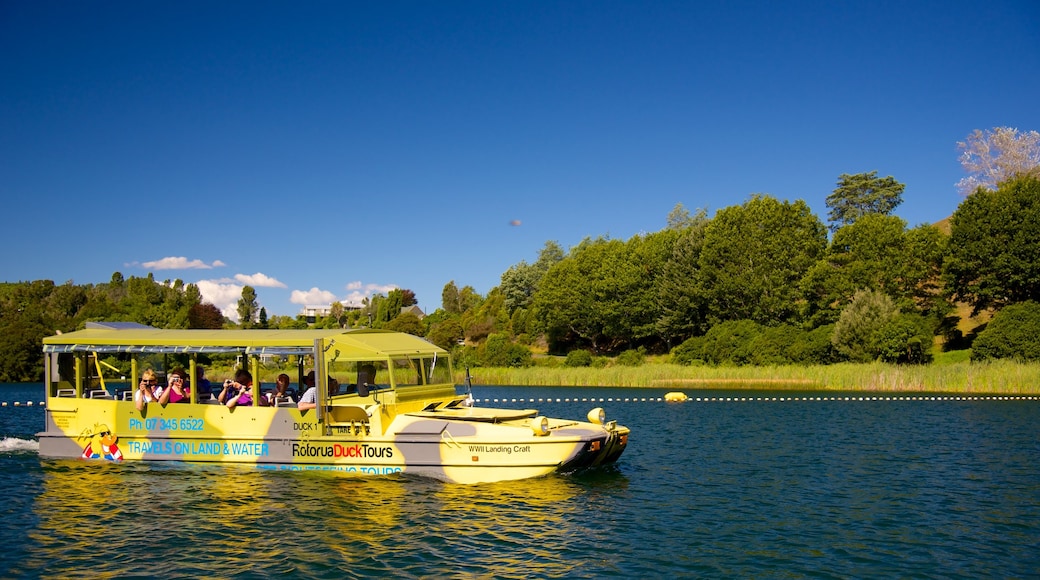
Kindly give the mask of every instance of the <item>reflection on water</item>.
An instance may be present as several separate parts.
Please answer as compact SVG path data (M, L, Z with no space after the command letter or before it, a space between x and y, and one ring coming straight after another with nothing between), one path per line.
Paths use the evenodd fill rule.
M332 473L266 471L244 466L87 462L67 460L43 461L41 490L32 508L38 523L30 536L35 557L14 570L29 575L120 577L156 573L165 562L177 561L178 572L186 576L230 577L262 571L263 575L290 574L325 577L344 572L354 575L428 576L450 561L453 573L506 576L571 576L580 565L582 548L574 544L606 532L584 513L595 508L600 497L625 486L625 477L616 471L569 477L558 476L479 486L460 486L418 477L348 478Z
M1040 401L926 401L605 404L609 416L634 429L627 450L615 468L505 483L465 486L416 477L351 478L335 473L278 471L239 466L43 460L20 443L0 452L0 489L15 490L0 507L0 544L17 549L0 552L0 577L100 578L373 577L587 578L616 577L891 577L956 578L1040 576L1040 409ZM548 416L581 417L589 405L555 403L538 406ZM0 421L4 436L30 440L42 417L25 427ZM502 388L495 396L530 397L533 390Z

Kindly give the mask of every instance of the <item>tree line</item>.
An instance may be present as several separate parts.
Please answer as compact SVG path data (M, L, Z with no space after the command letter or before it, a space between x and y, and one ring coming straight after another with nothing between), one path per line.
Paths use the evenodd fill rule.
M824 364L842 361L930 362L936 343L947 349L973 348L973 356L1040 359L1040 260L1040 134L1001 128L973 134L960 145L972 188L945 225L924 224L911 227L894 213L901 203L905 184L873 172L841 175L826 202L829 212L826 224L802 201L785 201L761 193L709 216L704 210L688 211L681 203L674 206L664 229L627 239L588 238L566 251L554 241L546 242L534 263L519 262L502 274L500 284L485 295L451 281L442 288L441 308L422 318L408 308L418 303L412 290L400 289L366 299L360 310L333 303L328 315L311 323L299 316L267 316L252 287L244 287L237 310L242 328L377 327L413 333L454 351L462 364L472 366L522 366L534 364L533 350L566 356L567 364L584 365L611 356L620 364L640 364L647 354L670 354L672 361L685 364ZM42 376L40 346L43 337L80 328L90 320L133 321L161 328L218 328L234 326L214 305L203 302L197 286L177 280L156 281L153 276L125 278L117 271L108 283L80 285L47 281L0 283L0 381L30 381ZM957 304L993 318L989 325L963 333L958 327Z

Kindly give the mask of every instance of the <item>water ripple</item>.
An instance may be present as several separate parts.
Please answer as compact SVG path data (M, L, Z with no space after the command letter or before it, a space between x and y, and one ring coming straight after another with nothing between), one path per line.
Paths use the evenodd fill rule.
M1040 404L1033 402L817 402L772 404L607 404L608 414L634 429L627 452L615 468L499 484L463 486L410 476L352 480L339 474L268 471L242 466L57 461L38 458L31 438L43 419L22 426L24 408L0 427L0 487L11 492L1 510L0 542L19 548L0 555L0 577L87 578L259 578L274 577L533 578L676 577L818 578L880 577L953 578L1040 577ZM551 403L541 409L548 416L583 416L580 405ZM501 396L530 396L531 390L500 388Z

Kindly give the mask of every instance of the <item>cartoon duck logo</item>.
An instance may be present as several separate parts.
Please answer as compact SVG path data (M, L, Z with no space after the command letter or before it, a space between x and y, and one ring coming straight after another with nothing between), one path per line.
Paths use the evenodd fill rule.
M84 459L104 459L112 461L121 461L124 457L116 444L118 437L110 431L107 425L102 424L96 426L92 433L87 435L90 439L81 456Z

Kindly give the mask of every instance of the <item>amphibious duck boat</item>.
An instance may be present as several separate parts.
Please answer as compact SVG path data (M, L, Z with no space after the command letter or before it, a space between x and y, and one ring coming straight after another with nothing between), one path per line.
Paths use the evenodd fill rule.
M277 469L329 470L366 475L412 473L464 484L526 478L614 463L626 447L630 429L605 420L602 409L592 409L586 421L545 418L536 411L473 407L472 397L457 390L448 352L414 335L375 330L164 330L124 323L92 323L86 329L44 338L47 394L45 430L39 434L41 456L92 459L246 463ZM230 372L215 378L212 394L204 392L201 361L212 361L212 368L247 369L256 380L252 396L257 403L266 387L259 379L287 368L303 386L309 369L314 369L316 407L301 410L293 398L272 397L269 406L228 406L216 398ZM177 367L189 378L185 398L178 403L134 402L143 371L152 369L158 377L172 377Z

